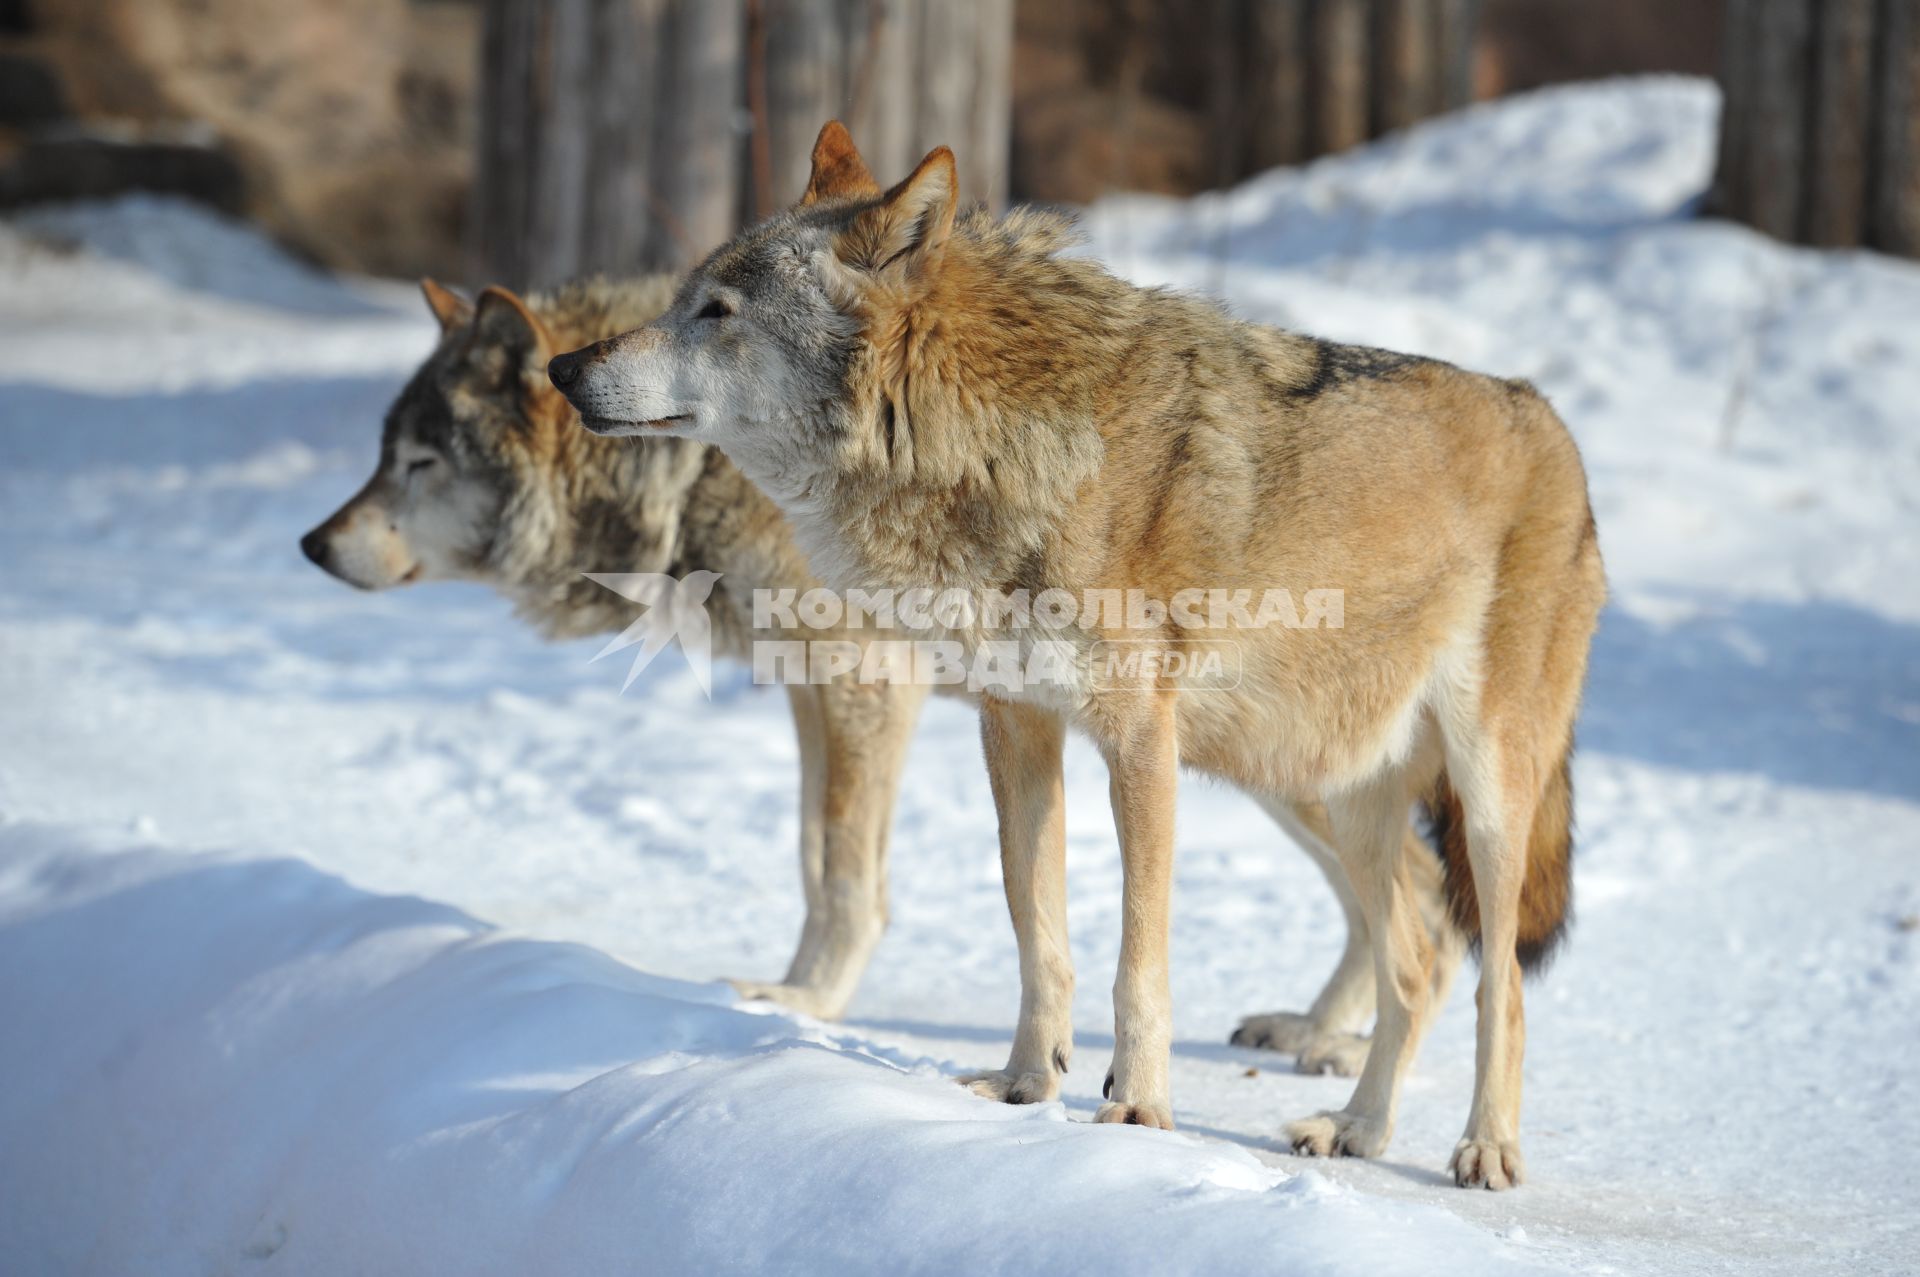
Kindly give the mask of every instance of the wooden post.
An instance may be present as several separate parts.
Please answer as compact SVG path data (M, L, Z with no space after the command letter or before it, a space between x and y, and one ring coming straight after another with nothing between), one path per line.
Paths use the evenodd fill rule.
M1369 15L1367 0L1314 0L1312 19L1312 48L1310 92L1312 139L1316 152L1324 153L1342 150L1365 141L1370 135L1368 79Z
M1480 0L1212 0L1210 111L1215 180L1227 183L1280 164L1296 163L1403 127L1471 101L1473 42Z
M1806 241L1823 247L1847 247L1859 244L1865 229L1871 122L1873 0L1829 0L1815 13L1814 50L1810 96L1810 145L1801 217Z
M1241 84L1242 66L1251 60L1243 39L1243 24L1251 18L1240 0L1212 0L1205 13L1212 23L1207 44L1208 63L1207 72L1208 134L1211 163L1210 185L1225 187L1237 179L1249 147L1249 120L1246 100L1253 86Z
M1373 16L1370 118L1374 135L1402 129L1433 112L1436 100L1437 69L1435 61L1433 0L1376 0Z
M1010 91L1012 0L978 0L964 5L928 0L918 6L915 28L919 77L914 103L917 159L936 144L952 145L958 162L963 199L985 201L992 208L1004 207L1007 197L1006 178L1010 132Z
M1434 109L1441 112L1460 109L1474 100L1475 36L1478 29L1481 0L1435 0L1433 7L1434 34L1433 39L1436 52L1435 100Z
M1752 32L1760 0L1727 0L1723 28L1719 80L1722 90L1722 106L1719 124L1718 157L1714 182L1706 203L1709 212L1736 219L1750 202L1751 172L1745 130L1749 109L1749 94L1755 83L1750 57L1754 44Z
M595 5L593 82L599 90L592 104L593 153L596 164L585 187L584 240L578 261L555 260L549 264L548 278L557 279L586 270L602 270L614 274L636 273L656 264L660 246L650 202L660 199L653 186L654 130L634 115L635 104L651 103L659 78L658 63L664 53L660 40L664 25L664 0ZM483 189L475 192L483 199L489 194Z
M531 186L528 162L532 150L533 110L536 98L533 80L534 51L538 44L539 10L533 5L490 0L482 39L477 163L472 224L473 257L484 265L481 274L488 280L523 281L529 273L524 258L528 241L528 196Z
M647 266L665 269L687 268L731 235L739 226L745 150L737 126L743 86L745 35L745 0L669 0L665 60L649 101L632 115L636 127L654 126L650 171L654 178L644 206L651 233ZM594 262L581 262L572 273L601 268ZM600 3L619 3L625 0L595 0Z
M804 186L812 141L827 118L844 118L882 180L898 180L934 144L952 145L960 161L963 197L1003 205L1007 194L1013 0L750 0L698 0L486 0L481 82L480 161L475 187L472 249L476 281L542 287L583 273L682 269L750 218L794 200ZM740 127L748 119L762 130L747 147ZM764 153L763 171L749 157Z
M776 209L794 200L807 184L811 146L821 125L845 111L847 91L846 57L848 53L842 0L759 0L766 14L767 127L774 187L762 198L756 193L756 208Z
M1010 129L1012 0L756 0L765 14L766 129L772 189L764 200L755 192L755 208L775 208L792 200L805 186L812 143L822 123L833 117L845 122L867 162L883 183L904 177L926 152L943 143L956 151L963 200L983 200L996 208L1005 206Z
M1920 3L1915 0L1881 0L1878 9L1877 42L1880 54L1875 81L1873 168L1869 181L1868 243L1887 252L1920 258Z
M1800 238L1801 189L1806 175L1807 66L1811 20L1809 0L1761 0L1750 28L1752 47L1749 64L1756 83L1747 100L1745 128L1751 181L1746 219L1757 228L1780 239Z
M1242 41L1249 60L1243 79L1243 102L1238 119L1246 137L1233 176L1238 178L1279 165L1299 163L1311 156L1308 103L1311 49L1310 7L1304 0L1252 0Z
M1709 209L1783 239L1826 247L1866 246L1911 256L1920 254L1920 0L1728 0L1721 79L1723 95L1720 152Z
M542 5L539 16L544 28L536 34L542 59L534 69L541 108L536 143L527 159L531 171L525 268L528 280L547 283L563 278L584 258L585 211L589 201L589 166L594 160L594 93L605 91L595 82L593 48L596 15L592 6L576 3Z
M975 155L971 161L962 160L962 190L967 199L983 201L995 212L1005 208L1010 198L1008 177L1011 161L1014 0L977 0L972 54L978 68L973 88L971 131L968 142Z

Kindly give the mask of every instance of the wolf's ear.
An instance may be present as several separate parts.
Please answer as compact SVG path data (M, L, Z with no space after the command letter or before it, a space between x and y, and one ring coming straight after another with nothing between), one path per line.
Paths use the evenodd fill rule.
M552 341L543 323L519 296L496 285L483 290L476 303L471 337L467 358L474 367L481 370L502 389L530 381L538 392L552 389L544 369L553 352Z
M852 196L859 197L879 194L880 188L855 147L848 131L839 120L831 120L823 127L812 150L810 179L800 204L809 205L827 198Z
M917 274L935 269L951 231L957 207L957 169L953 153L944 145L930 152L908 177L887 192L879 204L859 215L850 231L841 237L842 257L875 274L895 266Z
M482 291L475 306L474 323L476 346L490 346L514 352L526 360L538 360L543 368L549 353L550 339L544 325L521 298L509 290L496 286L491 286Z
M420 282L421 289L427 304L441 326L443 334L466 322L473 314L473 306L456 293L444 287L432 279L423 277Z

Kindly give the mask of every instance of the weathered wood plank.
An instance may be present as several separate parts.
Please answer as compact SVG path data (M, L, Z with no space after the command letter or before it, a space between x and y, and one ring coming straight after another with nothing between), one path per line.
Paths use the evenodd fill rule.
M1870 245L1883 251L1909 256L1920 256L1920 0L1881 0L1876 41L1880 55L1875 77L1875 106L1874 171L1870 182L1871 204Z
M546 0L541 5L537 76L538 143L531 155L525 285L538 288L561 282L576 272L584 256L585 212L588 206L595 97L606 92L593 78L594 4L589 0Z
M660 69L653 106L654 154L648 203L657 235L650 240L650 262L665 268L684 268L724 240L737 228L744 148L734 126L741 96L745 30L744 0L670 0L666 47L670 52Z
M570 270L628 274L651 266L650 228L656 219L649 206L654 130L644 125L652 110L667 13L667 0L596 0L593 71L594 99L592 156L585 204L581 258Z
M1763 0L1757 7L1750 67L1753 82L1739 126L1745 129L1750 183L1743 220L1770 235L1791 240L1801 237L1802 184L1805 179L1811 3L1807 0Z
M1431 0L1374 0L1371 38L1370 130L1376 135L1403 129L1431 113L1435 92L1435 50L1432 39L1434 21Z
M1311 28L1313 51L1311 86L1311 128L1315 150L1324 153L1345 149L1366 141L1369 135L1368 57L1370 21L1367 0L1315 0Z
M482 101L471 237L475 279L526 288L592 272L681 268L735 230L748 208L750 149L744 129L749 85L747 0L487 0L482 55ZM826 119L846 117L882 180L898 180L933 144L950 144L960 159L965 197L1005 202L1009 139L1012 0L757 0L766 100L761 109L769 173L752 202L778 208L804 187L812 140Z
M1874 0L1826 0L1816 9L1802 221L1808 243L1828 247L1853 247L1862 242L1866 229L1873 73L1872 38Z
M1243 78L1245 106L1240 117L1246 135L1237 177L1281 165L1298 163L1310 157L1308 94L1310 78L1310 4L1305 0L1250 0L1245 22L1248 67Z
M844 113L846 98L846 48L840 0L760 0L766 15L766 68L769 128L773 178L772 203L775 208L791 203L804 190L808 176L812 143L823 123Z

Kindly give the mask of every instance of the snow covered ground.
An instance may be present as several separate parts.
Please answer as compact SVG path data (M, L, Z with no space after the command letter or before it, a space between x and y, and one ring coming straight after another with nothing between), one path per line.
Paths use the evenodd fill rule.
M627 693L592 644L542 645L480 589L438 585L369 598L313 571L294 544L370 468L379 416L433 331L411 287L313 276L244 231L159 201L35 213L0 225L0 1010L0 1271L30 1273L695 1271L1900 1272L1920 1260L1920 268L1869 256L1806 253L1691 216L1709 173L1716 104L1706 85L1653 80L1574 88L1495 105L1209 200L1111 199L1088 214L1093 249L1133 278L1216 292L1244 314L1535 379L1584 446L1616 598L1599 637L1581 736L1577 931L1560 963L1530 993L1525 1189L1504 1195L1455 1191L1441 1171L1465 1115L1473 1062L1471 998L1458 992L1413 1070L1394 1147L1379 1163L1305 1163L1273 1142L1283 1120L1342 1102L1350 1085L1223 1042L1242 1013L1304 1005L1338 952L1338 913L1313 870L1241 796L1195 783L1183 791L1174 958L1177 1134L1089 1125L1110 1041L1120 872L1097 758L1070 754L1070 854L1080 1040L1064 1103L1014 1110L963 1094L944 1075L1003 1060L1017 999L986 784L968 714L936 703L915 742L893 842L894 922L847 1025L824 1026L733 1003L716 975L777 976L798 933L794 750L783 699L723 676L711 705L671 659Z

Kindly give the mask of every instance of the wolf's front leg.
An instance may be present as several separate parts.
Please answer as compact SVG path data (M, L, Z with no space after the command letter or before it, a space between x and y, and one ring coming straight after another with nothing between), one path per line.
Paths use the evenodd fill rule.
M926 692L915 686L865 685L849 682L789 686L801 756L801 864L807 911L800 944L785 978L778 985L733 981L741 996L774 1001L822 1019L841 1018L887 925L886 853L892 810L910 737Z
M1033 1103L1055 1098L1071 1055L1073 974L1066 919L1063 755L1065 727L1059 716L1035 708L986 698L981 709L983 746L997 808L1005 891L1018 945L1022 989L1020 1013L1007 1068L965 1076L958 1080L980 1094L1010 1103Z
M1123 876L1121 955L1114 988L1115 1040L1113 1063L1104 1092L1108 1101L1096 1114L1096 1121L1173 1128L1170 1090L1171 1010L1168 952L1175 807L1178 761L1173 692L1154 692L1126 716L1120 738L1107 744L1111 800L1121 845Z

